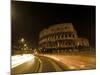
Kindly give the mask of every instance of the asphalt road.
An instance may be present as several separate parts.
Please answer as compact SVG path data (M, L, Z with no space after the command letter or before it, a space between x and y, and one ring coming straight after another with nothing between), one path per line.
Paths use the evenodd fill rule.
M16 63L15 65L11 70L11 74L14 75L22 74L20 75L25 74L30 74L46 72L53 72L68 71L79 70L94 69L96 68L95 57L90 55L91 56L82 56L70 55L72 56L68 55L70 56L66 55L68 56L62 55L57 56L59 55L52 55L54 56L50 55L37 55L33 56L34 55L30 56L35 58L32 58L28 61L21 64L17 66L16 67ZM54 57L56 57L55 61L54 58ZM49 57L53 57L52 59ZM29 57L26 58L29 59ZM57 59L58 57L59 59L59 60ZM22 57L21 59L23 59ZM13 60L15 60L14 58Z
M47 72L52 72L63 71L67 69L65 67L64 64L60 63L57 61L55 61L49 58L42 56L36 56L35 58L18 66L14 68L11 69L11 73L12 75L21 74L29 74L34 73Z

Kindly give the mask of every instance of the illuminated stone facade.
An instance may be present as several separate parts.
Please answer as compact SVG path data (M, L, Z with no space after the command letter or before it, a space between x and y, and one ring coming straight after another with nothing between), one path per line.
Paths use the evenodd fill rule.
M39 46L42 52L61 52L74 51L76 49L84 47L89 47L89 43L87 39L85 38L79 38L76 31L73 26L72 23L65 23L61 24L57 24L52 26L47 29L44 29L44 30L40 32L39 39Z

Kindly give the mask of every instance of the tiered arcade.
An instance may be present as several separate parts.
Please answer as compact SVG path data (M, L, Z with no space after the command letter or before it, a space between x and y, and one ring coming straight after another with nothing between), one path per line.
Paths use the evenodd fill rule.
M52 26L47 29L45 29L40 32L39 39L39 47L41 50L41 52L49 53L64 52L73 51L79 48L88 47L89 47L89 43L87 39L85 38L79 38L76 31L73 26L72 23L64 23L62 24L57 24Z

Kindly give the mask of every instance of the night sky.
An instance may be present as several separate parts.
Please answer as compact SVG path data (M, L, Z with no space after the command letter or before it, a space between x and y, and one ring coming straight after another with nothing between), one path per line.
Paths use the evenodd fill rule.
M28 2L14 1L13 3L12 1L11 10L11 24L12 22L11 26L12 30L11 29L12 33L12 44L14 44L18 43L18 40L22 38L21 37L25 38L26 41L29 46L33 48L37 48L38 46L39 32L45 28L47 28L55 24L64 23L72 23L77 32L79 37L83 37L88 39L90 43L91 46L95 47L95 25L96 27L95 18L95 13L96 7L94 6L90 6L76 5L60 4L43 3L35 2Z

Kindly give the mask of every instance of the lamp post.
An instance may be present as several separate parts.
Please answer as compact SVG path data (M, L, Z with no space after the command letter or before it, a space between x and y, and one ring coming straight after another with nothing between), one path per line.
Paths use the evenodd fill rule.
M24 50L24 45L25 41L24 38L21 38L19 41L21 50Z
M27 47L27 44L24 44L24 47Z
M24 38L21 38L20 42L23 43L25 42Z
M25 39L23 38L21 38L19 42L20 42L20 46L22 53L26 53L27 45L25 42Z
M25 39L23 38L22 37L19 41L20 45L19 45L21 49L22 53L29 53L30 49L27 44Z

